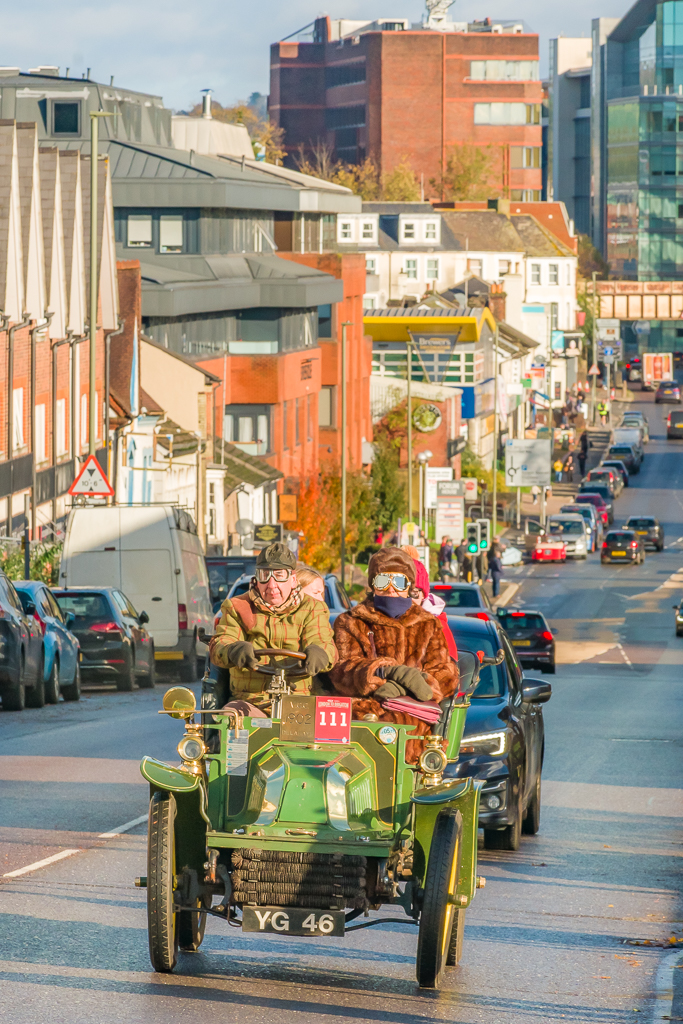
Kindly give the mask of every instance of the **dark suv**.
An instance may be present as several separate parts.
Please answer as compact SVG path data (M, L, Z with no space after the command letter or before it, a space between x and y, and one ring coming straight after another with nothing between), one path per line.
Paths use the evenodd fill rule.
M553 631L541 612L524 609L500 608L497 613L500 622L507 633L523 666L536 667L551 674L555 674L555 643Z
M517 850L522 832L534 835L540 828L541 796L541 775L544 752L544 726L541 705L551 699L551 685L547 682L525 678L515 651L501 625L494 620L448 616L448 622L460 651L483 651L485 656L495 656L501 648L504 652L504 661L498 666L483 668L468 711L458 760L446 768L447 777L471 777L485 781L481 796L479 823L484 830L484 842L487 849Z
M601 556L601 563L606 564L619 561L623 563L642 564L645 559L645 550L642 537L632 529L615 529L608 532L602 545Z
M626 529L633 530L642 538L644 546L650 545L660 552L664 549L664 539L665 541L664 529L659 520L654 517L648 516L630 516L626 524Z

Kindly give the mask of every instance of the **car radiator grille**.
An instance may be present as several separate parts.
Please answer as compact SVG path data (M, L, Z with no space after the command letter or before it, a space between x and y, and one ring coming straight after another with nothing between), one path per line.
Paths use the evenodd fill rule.
M233 902L239 905L269 905L339 910L346 908L365 909L369 904L366 887L366 875L367 859L363 856L276 851L242 848L234 851L231 855L232 865Z

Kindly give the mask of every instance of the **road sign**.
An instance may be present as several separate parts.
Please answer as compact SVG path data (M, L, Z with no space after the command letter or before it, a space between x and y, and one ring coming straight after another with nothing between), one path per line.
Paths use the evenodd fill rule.
M596 364L594 363L593 363L590 368L588 372L588 376L595 375L599 375L599 370Z
M425 507L429 509L435 509L437 506L437 483L443 481L453 481L453 467L430 466L425 469Z
M551 450L552 443L550 439L512 439L505 442L505 474L508 485L513 487L537 485L542 486L550 486Z
M74 496L114 496L114 491L105 474L94 455L90 455L86 460L80 472L69 489L68 494Z
M464 534L465 500L463 496L453 495L443 495L439 494L437 498L436 523L435 522L436 536L440 539L443 535L451 536L457 545Z
M620 329L621 325L620 320L614 319L596 318L596 328L598 340L609 342L620 339Z

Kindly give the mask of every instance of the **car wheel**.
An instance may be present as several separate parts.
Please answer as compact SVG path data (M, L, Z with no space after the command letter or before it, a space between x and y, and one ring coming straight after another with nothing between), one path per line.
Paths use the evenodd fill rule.
M177 915L178 944L180 949L186 952L197 952L203 940L206 926L207 914L200 909L202 903L197 899L198 910L187 910L179 911Z
M661 553L662 552L664 548L664 544L661 544L657 546L656 550Z
M454 910L453 919L453 924L446 959L446 968L452 968L458 966L461 960L464 934L466 909Z
M64 685L61 686L61 691L65 701L76 701L80 700L81 692L81 684L80 665L77 663L75 668L73 680L70 684Z
M537 775L535 786L526 811L522 825L522 831L528 835L534 835L538 833L540 827L541 805L541 777L540 772Z
M150 644L150 665L146 674L138 679L138 685L141 689L146 688L153 689L155 685L155 660L154 645Z
M154 970L163 973L172 971L176 963L178 946L177 915L174 910L174 880L176 871L175 856L175 800L172 794L157 791L153 796L150 805L148 831L147 899L148 935L150 958Z
M523 782L520 778L520 787L516 810L515 819L513 823L501 829L484 829L484 845L486 849L516 851L519 847L521 837L522 815Z
M424 893L420 918L416 962L416 974L419 988L438 989L445 966L451 938L455 906L448 901L457 891L462 850L462 817L459 811L447 810L441 812L437 818L430 849L424 884Z
M196 657L191 656L187 658L184 658L179 667L179 678L181 682L188 683L195 683L199 677L197 671L197 661Z
M26 706L35 709L44 707L45 701L44 664L43 656L41 659L37 677L33 687L27 688L26 697Z
M556 666L554 659L548 663L546 667L546 671L550 674L556 674Z
M60 697L59 664L56 658L53 661L51 673L45 685L45 697L47 703L54 704L58 703Z
M131 650L128 655L125 665L118 675L116 681L116 687L118 692L130 692L134 691L136 678L135 671L135 659L134 654Z
M23 711L25 707L25 697L24 674L25 664L23 650L20 656L20 664L19 677L16 682L5 685L2 690L2 701L3 711Z

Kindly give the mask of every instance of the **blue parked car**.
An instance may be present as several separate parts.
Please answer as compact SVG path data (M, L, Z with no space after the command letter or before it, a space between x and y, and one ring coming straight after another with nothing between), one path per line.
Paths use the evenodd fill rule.
M33 617L42 631L44 658L43 667L45 700L49 703L58 703L60 692L66 702L79 700L81 691L80 672L80 645L78 639L69 631L75 617L72 612L63 613L50 590L44 583L33 581L19 581L14 584L25 613Z

